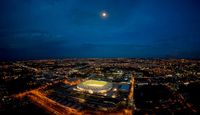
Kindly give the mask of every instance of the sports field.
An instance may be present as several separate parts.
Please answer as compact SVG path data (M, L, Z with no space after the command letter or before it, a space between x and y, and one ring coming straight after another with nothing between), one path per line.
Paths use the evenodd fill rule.
M88 80L81 83L86 86L100 87L104 86L109 82L104 81L92 80Z

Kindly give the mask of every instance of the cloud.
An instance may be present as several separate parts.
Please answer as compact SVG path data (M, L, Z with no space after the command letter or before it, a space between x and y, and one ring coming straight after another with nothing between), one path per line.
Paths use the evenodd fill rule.
M68 41L64 36L60 35L52 35L48 33L40 32L23 32L19 33L5 33L0 35L1 39L2 39L0 45L1 45L0 47L9 48L28 48L38 46L43 47L39 45L50 46L57 46L65 44L69 43L68 42Z

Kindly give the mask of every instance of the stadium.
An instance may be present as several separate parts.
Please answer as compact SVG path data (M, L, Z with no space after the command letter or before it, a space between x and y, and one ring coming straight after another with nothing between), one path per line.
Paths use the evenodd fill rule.
M92 94L93 93L104 93L112 89L112 85L113 87L112 83L106 82L107 81L92 80L87 80L77 85L77 88L78 90L88 92Z

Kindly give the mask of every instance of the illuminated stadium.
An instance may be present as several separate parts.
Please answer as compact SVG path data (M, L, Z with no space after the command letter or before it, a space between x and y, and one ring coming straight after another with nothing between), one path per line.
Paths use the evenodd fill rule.
M112 90L112 83L111 83L104 81L92 80L88 80L86 81L85 81L77 85L77 89L81 91L83 91L91 93L104 93L110 90L111 88Z

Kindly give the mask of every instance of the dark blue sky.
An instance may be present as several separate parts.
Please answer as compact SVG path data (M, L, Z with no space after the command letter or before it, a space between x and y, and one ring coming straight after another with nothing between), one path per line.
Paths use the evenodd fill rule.
M196 58L200 58L200 0L0 0L0 59L29 59L52 58L81 57L131 57L135 58L139 57L143 58L150 57L159 57ZM100 17L100 12L105 11L110 15L105 18Z

